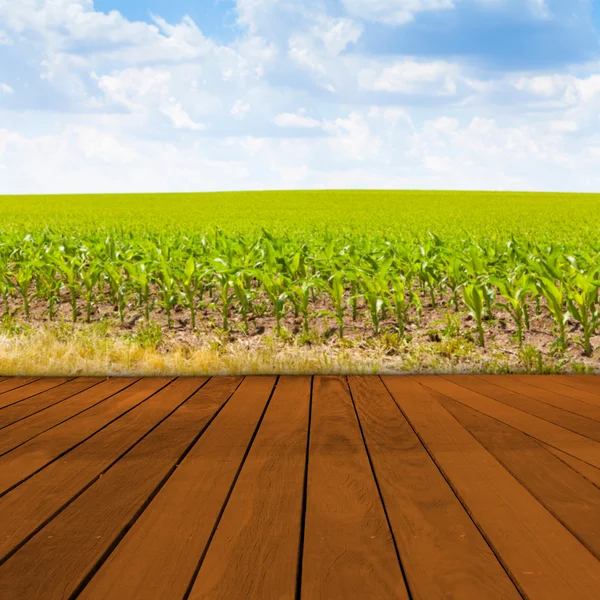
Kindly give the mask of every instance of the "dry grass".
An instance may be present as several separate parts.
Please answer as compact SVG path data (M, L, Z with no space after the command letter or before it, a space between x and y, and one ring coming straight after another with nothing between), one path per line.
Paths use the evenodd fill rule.
M141 326L126 338L107 322L98 322L87 325L81 324L76 326L66 323L38 325L34 327L14 324L0 332L0 374L40 376L95 375L130 376L249 374L362 374L385 373L437 373L600 372L599 358L585 359L568 354L554 355L543 353L533 345L527 345L520 349L493 342L483 351L474 345L469 336L455 335L433 340L414 340L409 342L393 335L386 335L359 343L317 340L310 344L301 344L294 336L280 338L270 335L230 340L225 333L203 334L192 346L174 338L164 338L160 326L153 332Z

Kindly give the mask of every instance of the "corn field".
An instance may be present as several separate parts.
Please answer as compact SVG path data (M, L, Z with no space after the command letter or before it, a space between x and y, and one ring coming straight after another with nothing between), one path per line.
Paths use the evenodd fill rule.
M219 230L207 234L107 232L79 234L48 230L27 235L14 231L0 232L0 296L3 312L30 319L33 306L42 307L41 318L52 321L67 310L71 321L93 322L101 305L108 305L119 323L138 313L148 322L156 311L165 315L168 327L173 327L175 314L185 315L186 327L194 331L207 313L215 314L223 330L238 328L243 335L251 335L255 318L266 313L272 317L279 333L285 319L294 317L307 335L317 319L328 319L335 324L337 336L344 339L346 323L365 322L375 337L381 333L381 322L392 323L399 336L404 336L409 323L419 324L424 306L456 312L466 311L472 316L478 344L484 347L486 326L500 315L510 320L516 332L514 344L521 345L533 315L548 314L552 320L557 349L578 343L586 356L593 355L592 339L599 329L600 243L577 246L509 236L504 240L470 237L442 239L433 234L406 240L391 236L314 233L271 236L266 230L233 235Z

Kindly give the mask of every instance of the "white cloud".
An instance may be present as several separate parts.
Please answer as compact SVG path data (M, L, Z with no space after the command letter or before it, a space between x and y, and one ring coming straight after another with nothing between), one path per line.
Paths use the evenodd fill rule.
M14 89L12 87L5 83L0 82L0 93L9 94L10 94L14 93Z
M427 89L435 94L454 95L457 90L457 77L460 69L455 65L444 61L418 61L412 58L407 58L400 60L396 60L387 66L377 65L362 69L357 76L360 87L367 90L409 94L419 93Z
M403 107L387 106L371 106L367 115L368 118L378 120L384 123L386 127L393 129L400 124L411 127L413 127L413 123L407 110Z
M554 120L549 123L550 132L561 134L575 132L580 128L577 122L569 120Z
M422 12L452 9L455 5L453 0L342 0L343 5L351 15L367 20L381 22L392 25L402 25L410 22L414 20L416 14Z
M171 121L176 129L201 130L205 129L205 124L194 122L189 115L183 108L180 102L176 101L175 98L170 98L168 104L161 107L161 112L167 116Z
M315 38L321 41L327 53L335 55L339 54L346 49L349 44L357 42L363 31L363 26L347 18L333 18L321 16L318 20L316 25L310 29Z
M364 21L399 22L425 11L450 10L452 2L434 1L346 0L347 14L332 15L329 0L237 0L238 37L225 45L206 36L191 18L173 24L156 15L151 22L131 22L116 11L106 14L95 11L91 0L0 0L0 45L6 81L18 82L19 109L14 106L0 83L1 104L0 123L11 123L10 130L0 130L0 192L171 191L329 187L599 190L600 178L597 167L600 148L600 64L574 65L570 68L511 74L488 73L465 58L427 60L412 56L381 56L362 52ZM528 0L520 6L543 13L543 3ZM57 180L56 172L69 174Z
M317 128L321 126L320 122L314 119L300 115L288 113L283 113L276 116L273 121L278 127L287 128Z
M546 19L550 18L551 13L549 8L546 3L546 0L527 0L528 3L533 14L542 19Z
M347 118L339 118L331 122L325 122L323 126L324 130L332 135L328 143L334 155L339 161L339 157L352 160L359 161L378 156L382 147L382 141L380 137L373 133L369 124L361 113L357 111L353 111Z
M244 102L240 99L237 99L234 104L232 108L230 113L233 117L237 119L242 120L246 117L251 108L249 104Z

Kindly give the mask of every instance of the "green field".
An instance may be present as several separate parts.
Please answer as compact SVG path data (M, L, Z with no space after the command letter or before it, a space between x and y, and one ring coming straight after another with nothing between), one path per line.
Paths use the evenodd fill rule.
M288 191L232 193L39 196L0 196L0 229L32 233L49 226L57 231L79 233L112 228L133 232L146 231L156 233L172 231L202 232L220 228L229 233L259 231L264 228L277 235L329 230L335 233L343 232L412 237L431 231L442 237L461 236L465 233L481 236L534 235L560 241L585 240L590 233L597 239L600 224L600 194L502 193L498 192L380 191Z
M81 333L81 327L166 355L184 350L193 373L193 354L208 346L221 355L233 347L285 350L291 359L317 347L343 369L369 357L370 370L390 360L401 370L420 370L424 360L435 369L507 370L597 369L600 268L600 195L466 192L300 191L251 193L0 197L0 300L4 317L0 336L13 341L56 329ZM0 367L13 372L19 363L5 361ZM269 364L257 369L269 373Z

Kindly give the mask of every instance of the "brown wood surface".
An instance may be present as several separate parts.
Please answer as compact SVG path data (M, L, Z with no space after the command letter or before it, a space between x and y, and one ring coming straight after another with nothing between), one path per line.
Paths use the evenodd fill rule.
M0 394L0 409L5 409L8 407L33 397L46 391L59 386L71 380L71 378L42 378L20 386Z
M0 430L3 428L49 408L63 401L100 383L104 379L96 377L83 378L81 377L70 381L27 399L11 405L0 411Z
M394 543L370 465L346 382L343 378L327 377L315 377L313 392L310 434L305 531L302 578L302 598L330 600L356 598L408 598Z
M208 598L226 600L233 598L294 600L296 593L301 536L303 499L311 386L310 377L281 377L257 435L246 459L197 576L189 598L195 600ZM257 572L263 572L263 577L255 577Z
M596 394L600 394L600 375L562 375L560 381L562 384Z
M541 402L600 422L600 407L592 404L532 385L522 380L493 375L494 376L477 376L476 379L481 383L485 383L492 384L500 389L509 390L523 396L537 400Z
M440 377L430 376L419 379L423 384L460 402L516 428L535 438L561 450L593 466L600 468L600 443L590 439L520 410L459 385L450 380Z
M88 437L92 436L111 422L138 405L172 380L168 378L144 379L125 392L117 394L107 406L96 406L72 419L36 437L6 454L0 457L0 495L37 471L52 462Z
M512 578L529 600L588 600L596 599L600 584L600 562L521 485L436 399L435 384L440 381L452 385L439 377L415 377L411 382L399 382L398 378L385 377L384 381L406 416L442 471L451 482L457 494L469 508L469 512L501 559Z
M5 377L0 383L0 396L8 391L22 387L40 379L40 377Z
M247 377L197 442L97 574L83 591L82 598L110 598L145 599L182 598L193 580L194 574L213 532L251 440L270 397L276 381L275 377Z
M600 586L600 447L598 440L600 383L598 376L458 376L313 377L113 378L0 378L0 515L0 599L61 598L156 600L314 599L511 600L597 599Z
M411 596L415 600L440 600L519 599L520 595L477 528L470 518L379 378L375 377L350 377L350 386L374 468L406 575Z
M135 382L138 378L113 378L105 381L44 410L23 420L6 427L0 433L0 455L4 454L21 444L71 418L117 393Z
M507 405L579 434L600 443L600 422L546 403L489 383L474 376L467 376L459 375L452 378L452 382L501 402Z
M580 474L597 487L600 488L600 469L592 466L587 463L576 458L560 450L540 441L539 443L545 448Z
M475 411L455 401L445 397L438 397L439 402L544 506L588 548L596 557L600 559L600 490L548 451L535 440L520 431Z
M207 378L179 378L163 391L176 410L154 429L99 479L30 540L0 567L0 580L2 584L2 597L6 600L30 599L51 600L69 597L77 590L95 565L135 519L137 513L160 485L226 397L207 403L205 394L192 397ZM47 578L48 573L54 573L49 586ZM26 578L21 577L23 572L28 574Z
M129 409L125 415L109 424L98 433L77 446L59 460L53 462L0 498L0 530L5 533L0 538L0 562L13 551L49 519L69 503L174 409L167 391L171 379L167 378L145 379L128 389L125 394L117 394L112 400L124 410L124 398L130 397ZM60 432L58 438L65 437L67 443L71 446L78 427L77 423L73 426L74 419L68 422L70 426L66 431ZM24 469L27 464L25 455L23 459ZM4 472L0 466L0 475ZM38 450L33 456L37 458Z
M569 398L574 399L600 407L600 393L582 390L563 384L558 376L515 375L516 381L522 381L539 388L547 392L558 394Z

